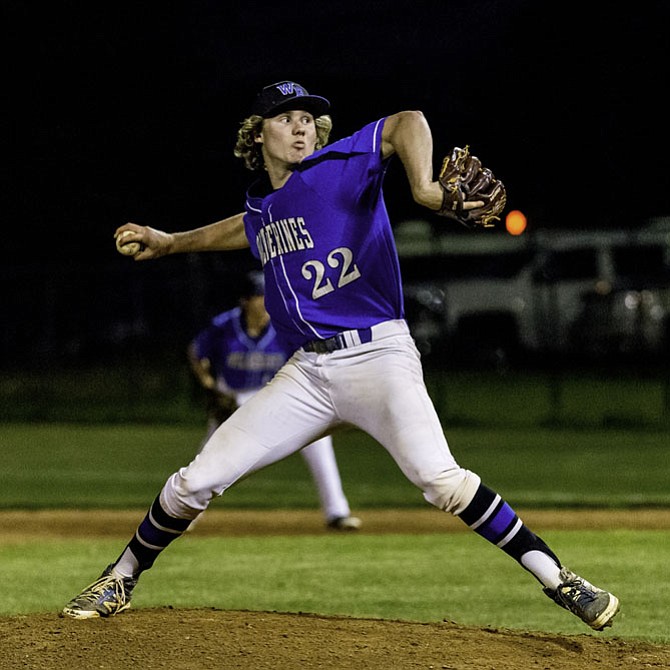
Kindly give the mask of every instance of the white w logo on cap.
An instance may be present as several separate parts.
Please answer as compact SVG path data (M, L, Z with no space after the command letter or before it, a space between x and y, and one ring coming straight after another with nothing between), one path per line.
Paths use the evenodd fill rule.
M303 89L298 85L292 82L283 82L276 87L283 95L292 95L294 92L296 96L301 96L305 94Z

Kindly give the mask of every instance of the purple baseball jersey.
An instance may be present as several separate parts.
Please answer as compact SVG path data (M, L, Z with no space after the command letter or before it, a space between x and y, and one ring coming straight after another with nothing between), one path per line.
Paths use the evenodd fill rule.
M217 384L224 389L237 392L260 388L270 381L277 371L287 359L286 351L281 347L271 323L259 338L253 338L247 334L242 323L242 309L237 307L216 316L207 327L200 332L193 340L197 357L209 359Z
M354 134L325 147L302 161L282 188L273 191L266 177L255 182L247 192L245 230L253 253L262 263L266 279L265 303L277 333L287 349L292 352L309 340L329 338L345 330L367 328L383 321L404 318L404 308L398 258L389 218L382 195L382 184L388 165L381 157L381 137L384 118L366 126Z

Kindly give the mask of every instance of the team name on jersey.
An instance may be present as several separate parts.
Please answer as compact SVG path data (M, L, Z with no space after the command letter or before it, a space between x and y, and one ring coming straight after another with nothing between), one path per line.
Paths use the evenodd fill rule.
M248 352L239 351L231 352L226 358L226 365L232 369L258 372L259 371L271 370L273 371L279 369L285 360L285 355L278 353L254 352Z
M269 260L278 256L314 247L313 239L307 230L303 217L290 217L269 222L260 229L256 236L256 242L260 258L263 265Z

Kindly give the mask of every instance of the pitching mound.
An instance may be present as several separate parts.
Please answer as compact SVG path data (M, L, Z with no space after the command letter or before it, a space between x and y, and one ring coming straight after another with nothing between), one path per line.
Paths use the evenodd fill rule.
M0 637L3 641L0 669L31 668L69 670L73 668L140 668L144 670L175 668L182 670L237 669L305 670L315 668L339 670L481 669L510 670L579 670L596 667L604 670L670 667L670 649L650 644L592 637L588 635L566 636L466 627L450 622L428 624L267 612L203 610L146 609L124 613L115 618L80 621L59 618L50 614L0 618Z

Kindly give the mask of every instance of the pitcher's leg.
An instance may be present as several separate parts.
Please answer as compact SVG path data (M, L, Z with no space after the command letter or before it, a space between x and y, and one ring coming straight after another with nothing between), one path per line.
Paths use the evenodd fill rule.
M370 343L371 353L361 364L338 367L336 357L340 352L333 354L331 373L336 381L333 385L337 392L334 396L334 404L343 420L359 427L369 434L388 451L407 478L419 488L430 503L444 510L457 513L466 507L474 496L480 482L477 475L459 466L451 452L433 405L425 386L418 352L409 336L399 336L382 343L375 349L375 343Z
M172 475L167 481L135 535L115 565L115 570L123 576L134 577L152 565L158 554L185 531L190 521L200 514L214 497L220 495L241 478L295 452L322 432L332 418L332 412L325 403L306 412L304 394L308 391L295 382L300 376L299 371L283 369L274 380L247 401L226 421L213 434L190 464Z
M562 607L570 611L596 631L612 625L612 621L619 610L619 601L617 597L605 590L595 586L562 565L559 559L540 537L534 534L519 518L511 507L497 493L481 484L472 501L458 516L481 536L504 551L535 577L543 586L543 592Z
M544 592L558 603L578 616L593 629L600 630L609 625L619 609L619 601L615 596L592 585L563 566L558 558L545 542L528 528L502 497L481 483L479 476L459 466L451 453L438 418L424 384L419 356L413 344L398 338L387 357L380 351L365 364L347 371L348 378L346 386L340 379L340 385L357 393L338 396L336 405L345 420L351 421L368 432L386 448L407 477L423 492L425 498L434 505L459 517L477 533L512 557L544 586ZM366 377L377 383L365 382Z
M191 463L170 476L134 535L114 565L114 572L124 577L136 578L145 570L149 569L162 551L187 530L190 522L206 509L212 499L222 493L274 452L286 455L299 449L303 444L292 432L288 437L277 430L272 431L273 438L261 432L258 438L250 434L245 428L249 419L245 414L253 410L251 401L218 428ZM274 439L278 447L273 449Z
M313 440L338 421L328 397L301 367L290 361L275 375L272 381L252 395L215 432L190 464L173 475L167 483L161 498L169 515L179 518L192 518L205 508L213 497L220 495L242 477L288 456Z
M531 532L502 498L482 484L478 475L460 466L452 455L437 415L424 383L418 354L409 343L400 357L396 352L385 361L380 356L377 363L385 372L385 382L377 393L376 403L389 408L382 420L378 420L372 405L368 406L363 398L359 398L349 408L356 413L355 420L387 449L404 473L423 493L426 500L438 508L459 517L480 535L508 553L547 587L555 588L559 582L560 562L543 541Z

